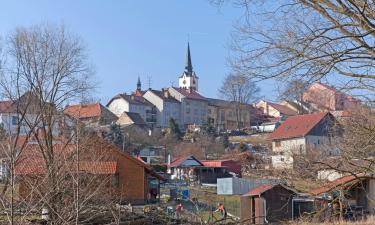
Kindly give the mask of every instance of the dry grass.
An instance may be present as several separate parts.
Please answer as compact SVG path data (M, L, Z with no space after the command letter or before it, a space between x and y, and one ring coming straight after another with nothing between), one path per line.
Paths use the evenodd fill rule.
M310 222L296 221L285 223L288 225L339 225L337 224L344 225L375 225L375 217L373 216L365 220L352 222L350 221L348 222L344 221L338 222L340 221L332 222L316 223Z

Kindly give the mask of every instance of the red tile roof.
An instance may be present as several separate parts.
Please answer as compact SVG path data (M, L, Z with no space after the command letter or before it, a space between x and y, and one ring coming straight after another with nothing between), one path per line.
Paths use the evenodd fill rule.
M312 190L309 192L313 195L320 195L320 194L329 192L334 189L338 187L342 186L348 183L355 181L359 181L365 178L374 178L374 177L367 175L363 174L359 174L355 176L353 175L351 175L339 178L321 187Z
M236 173L237 174L241 174L241 166L240 162L235 161L230 159L224 159L222 160L203 160L201 161L205 167L224 167L230 172Z
M320 121L328 115L331 115L327 112L321 112L317 113L300 115L290 117L284 122L270 135L270 139L282 139L298 137L303 137L309 133Z
M84 162L80 162L79 165L79 170L83 172L95 174L108 174L112 175L116 174L117 170L117 163L114 161L110 161L94 162L90 162L86 161Z
M255 196L260 195L278 185L276 184L263 184L261 185L256 187L252 189L247 193L242 196Z
M95 103L93 104L83 104L67 106L64 110L64 113L78 119L88 118L99 117L101 116L102 112L100 103Z
M270 102L268 102L268 106L269 105L278 111L282 114L290 116L297 115L297 112L291 109L286 106Z
M174 89L187 98L198 100L207 100L207 99L196 91L192 89L181 88L177 88L175 87Z

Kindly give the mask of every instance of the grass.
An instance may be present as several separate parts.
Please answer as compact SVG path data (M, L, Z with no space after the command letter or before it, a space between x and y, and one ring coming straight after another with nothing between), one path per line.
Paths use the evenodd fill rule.
M334 222L329 222L317 223L300 221L296 221L285 223L288 225L339 225L337 224L344 225L374 225L375 223L375 217L372 216L365 220L352 222L353 221L346 222L348 221L344 221L338 222L340 221Z
M268 138L268 134L261 134L263 135L251 136L231 136L229 137L229 141L234 142L239 142L255 144L269 144L270 142L270 140Z

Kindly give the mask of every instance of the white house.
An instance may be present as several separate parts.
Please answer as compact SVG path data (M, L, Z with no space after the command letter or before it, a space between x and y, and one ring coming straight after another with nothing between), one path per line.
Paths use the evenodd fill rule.
M119 117L121 116L123 112L129 112L138 113L146 123L149 127L154 127L157 121L156 120L156 109L153 104L152 104L142 96L131 95L123 94L119 94L112 98L107 105L108 109L117 116Z
M181 103L174 98L170 95L168 89L164 89L160 90L162 91L149 89L144 93L143 97L151 103L156 107L157 116L157 120L156 127L160 127L163 128L169 127L169 120L172 118L179 124L181 125Z
M181 103L181 124L186 127L193 124L197 125L201 125L207 122L208 118L208 100L192 88L189 89L172 87L168 89L171 96Z
M330 142L335 119L329 112L321 112L319 113L309 114L294 116L290 117L284 122L269 136L272 141L272 149L275 155L272 158L272 164L274 168L293 168L293 155L303 155L307 153L307 150L324 150L323 147L327 147ZM329 151L328 147L326 150Z
M17 100L13 101L0 101L0 123L4 129L6 133L11 134L25 135L30 132L31 129L35 130L42 126L42 122L40 121L40 117L41 111L38 102L38 97L30 92L27 92L21 96ZM52 121L53 123L53 135L59 135L59 122L56 116L56 121ZM55 111L55 107L51 103L50 110Z

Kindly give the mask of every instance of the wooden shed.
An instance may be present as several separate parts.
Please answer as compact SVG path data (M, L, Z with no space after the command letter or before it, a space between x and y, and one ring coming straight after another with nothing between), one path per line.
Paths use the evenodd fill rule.
M241 196L241 221L252 224L263 224L282 221L292 219L292 202L293 196L297 194L296 191L282 184L263 184L254 188L247 193Z

